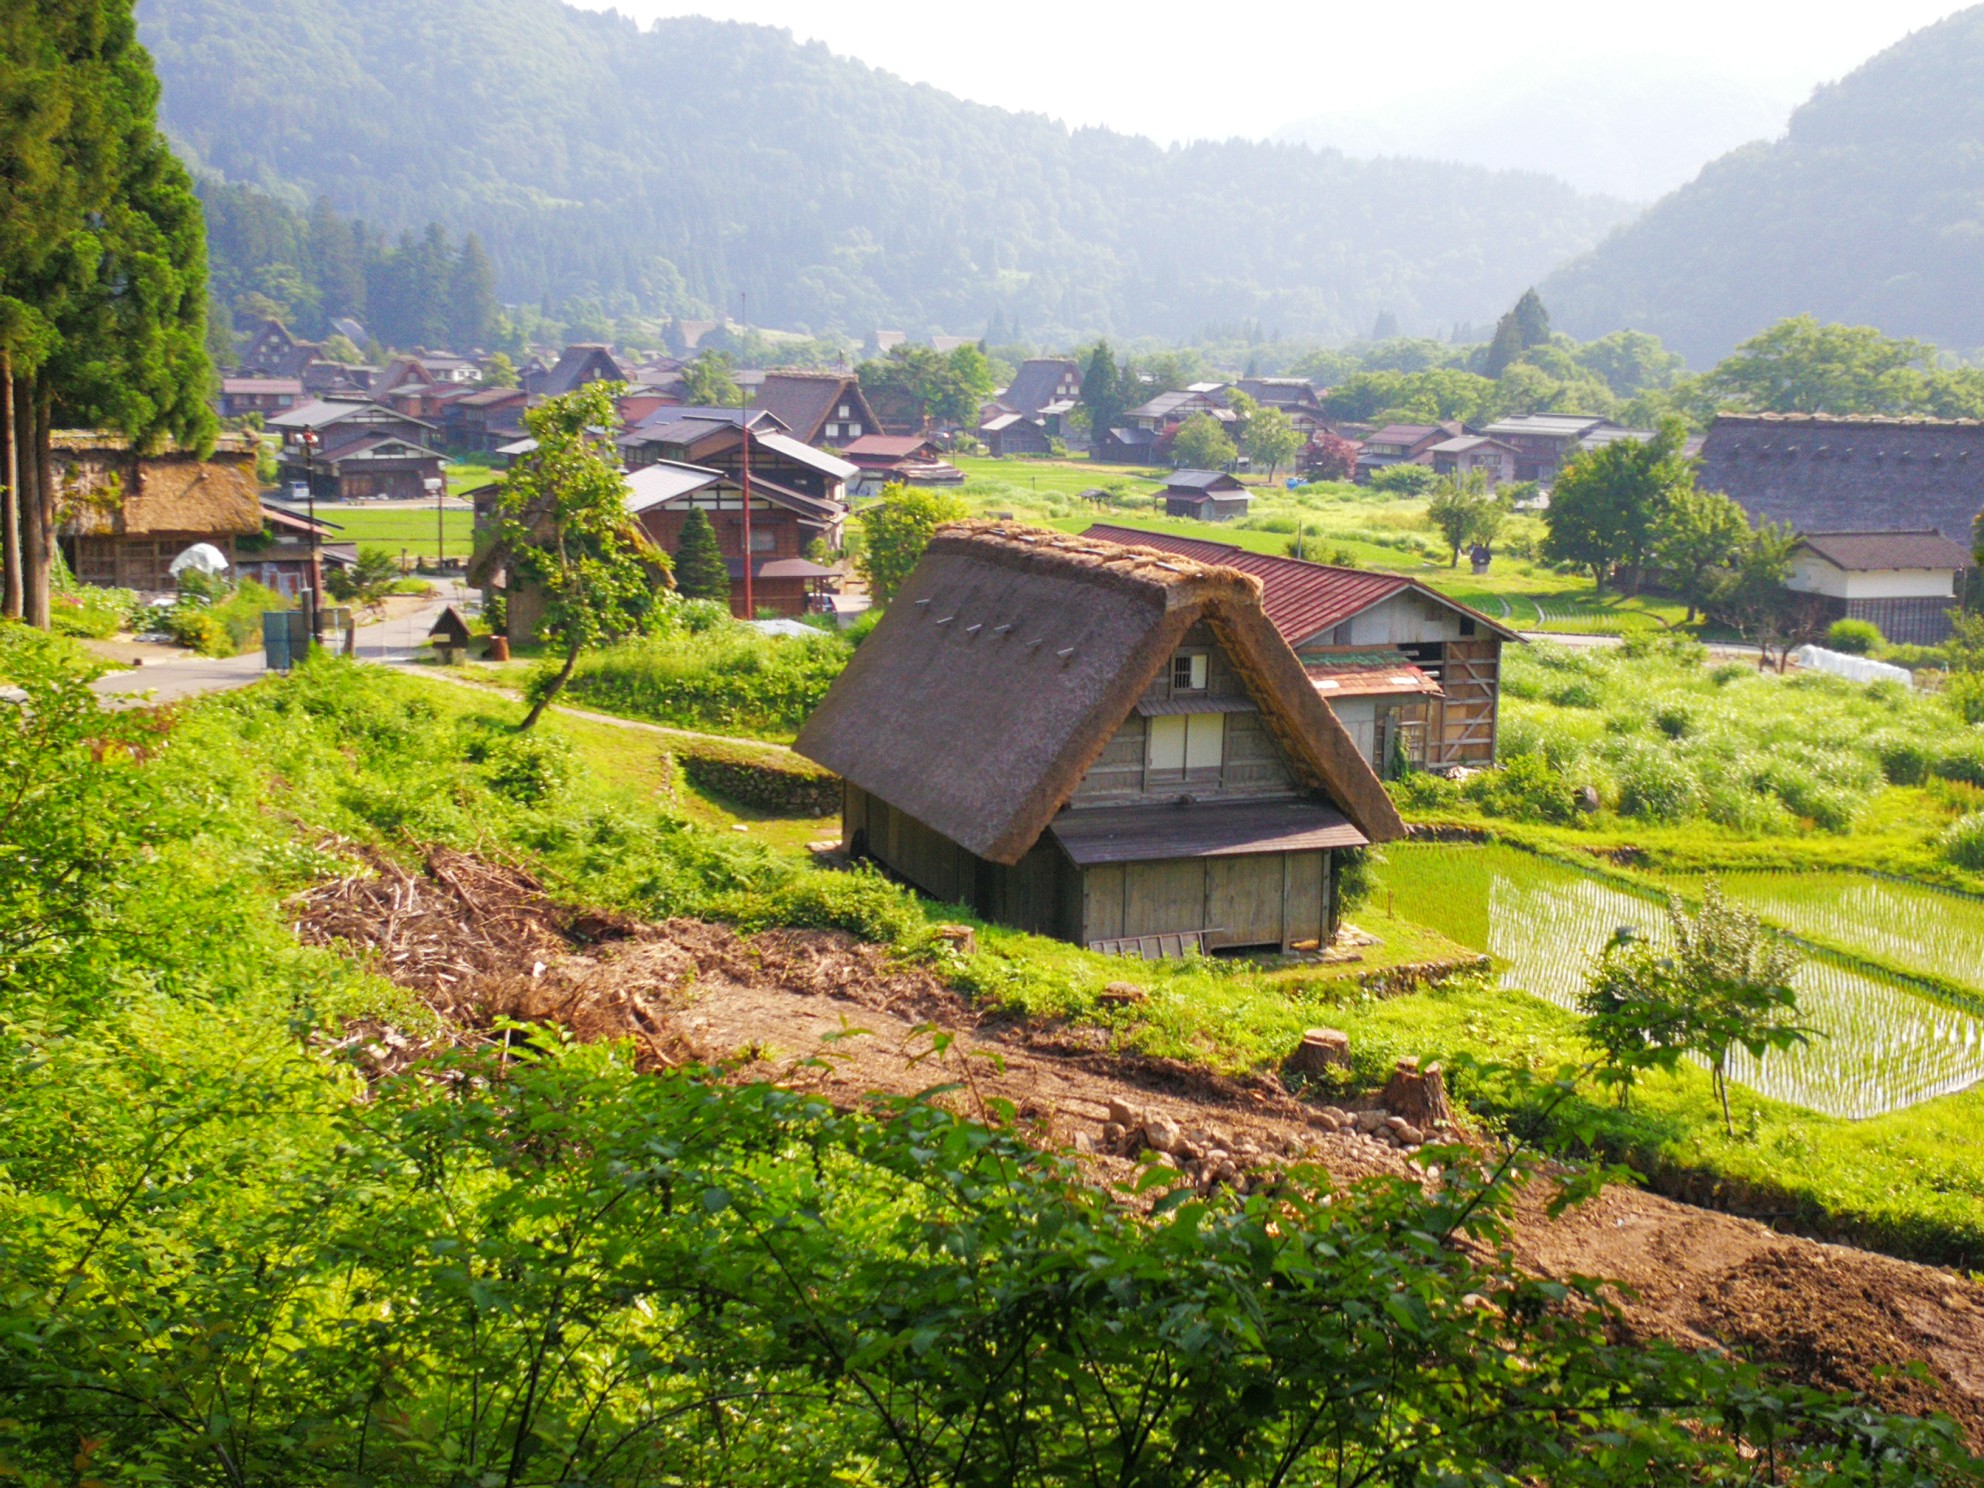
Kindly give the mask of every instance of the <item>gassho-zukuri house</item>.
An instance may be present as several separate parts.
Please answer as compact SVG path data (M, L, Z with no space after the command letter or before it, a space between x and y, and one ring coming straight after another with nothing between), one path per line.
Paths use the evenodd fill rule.
M1404 827L1376 776L1264 612L1258 579L1163 552L978 520L940 528L918 568L801 732L794 748L844 778L843 843L933 897L969 905L986 919L1094 948L1152 957L1190 950L1272 952L1325 946L1338 926L1336 853L1403 836Z

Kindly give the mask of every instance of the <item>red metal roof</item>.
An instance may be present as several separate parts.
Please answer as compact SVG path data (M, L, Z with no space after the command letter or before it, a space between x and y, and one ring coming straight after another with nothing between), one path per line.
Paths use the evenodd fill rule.
M1088 527L1082 536L1128 545L1149 547L1252 574L1262 581L1264 612L1291 647L1297 647L1323 631L1404 590L1415 589L1509 639L1515 636L1508 628L1407 576L1357 570L1256 553L1229 544L1103 524Z

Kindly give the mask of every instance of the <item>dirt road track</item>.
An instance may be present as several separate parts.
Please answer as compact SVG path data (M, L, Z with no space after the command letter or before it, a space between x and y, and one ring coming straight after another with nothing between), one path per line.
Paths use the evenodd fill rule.
M732 1059L739 1079L773 1079L853 1104L871 1093L909 1095L968 1073L959 1101L1010 1100L1031 1139L1065 1147L1095 1136L1117 1101L1273 1160L1303 1151L1343 1181L1407 1170L1407 1155L1372 1138L1318 1129L1312 1110L1270 1081L1229 1080L1183 1064L1113 1055L1098 1031L988 1019L928 969L892 964L879 948L830 931L772 931L746 940L725 927L696 921L635 924L557 906L523 872L437 850L420 873L375 858L372 872L313 890L296 903L299 935L372 953L382 970L470 1029L499 1016L557 1019L583 1037L630 1037L651 1065ZM1777 1364L1807 1384L1858 1390L1894 1410L1947 1412L1984 1449L1984 1289L1951 1272L1780 1234L1757 1223L1618 1186L1554 1221L1539 1194L1526 1197L1515 1243L1519 1262L1540 1274L1600 1276L1622 1283L1627 1324L1642 1335L1731 1350ZM932 1026L956 1036L946 1064L929 1061ZM396 1039L378 1047L382 1065L418 1054L417 1043ZM1127 1174L1127 1160L1096 1154L1098 1176ZM1912 1362L1928 1366L1929 1381L1898 1372Z

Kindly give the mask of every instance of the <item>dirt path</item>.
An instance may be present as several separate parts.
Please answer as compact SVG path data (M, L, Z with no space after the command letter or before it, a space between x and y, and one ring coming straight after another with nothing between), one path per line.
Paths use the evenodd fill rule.
M1201 1180L1246 1183L1246 1175L1298 1154L1324 1164L1340 1181L1412 1171L1410 1154L1379 1135L1344 1129L1270 1082L1229 1080L1183 1064L1111 1054L1097 1032L986 1017L929 970L892 964L879 948L832 932L772 931L746 940L723 926L687 920L641 925L558 906L522 871L436 850L419 872L374 857L371 872L309 891L294 905L305 940L360 949L458 1026L472 1031L499 1016L559 1020L584 1037L630 1037L650 1068L692 1060L733 1062L739 1079L771 1079L851 1105L873 1094L906 1095L961 1081L948 1100L968 1114L1010 1100L1029 1139L1082 1152L1103 1177L1127 1176L1145 1133L1176 1135L1185 1171ZM1857 1390L1898 1411L1946 1411L1984 1448L1984 1289L1950 1272L1776 1233L1757 1223L1617 1187L1555 1221L1544 1216L1542 1195L1526 1198L1515 1245L1520 1263L1541 1274L1605 1276L1624 1285L1627 1324L1644 1335L1728 1349L1779 1364L1808 1384ZM423 1046L395 1029L354 1028L347 1038L384 1070L418 1059ZM932 1052L937 1031L955 1036L941 1058ZM1899 1371L1919 1361L1934 1378L1922 1380Z

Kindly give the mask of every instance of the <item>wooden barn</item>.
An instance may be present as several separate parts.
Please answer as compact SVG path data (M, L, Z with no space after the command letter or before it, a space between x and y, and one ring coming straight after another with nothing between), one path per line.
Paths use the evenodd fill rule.
M969 905L984 918L1107 951L1154 956L1190 951L1271 952L1326 945L1338 923L1335 853L1404 834L1385 790L1264 613L1257 579L1153 551L981 520L941 528L914 574L800 734L795 749L844 777L843 842L932 896Z
M1088 538L1153 547L1194 561L1238 569L1263 583L1265 612L1370 763L1382 773L1397 763L1424 769L1489 765L1497 755L1501 647L1521 639L1515 631L1407 576L1334 566L1254 552L1219 542L1098 523L1083 533Z
M256 452L251 439L231 440L204 459L182 451L143 456L122 445L88 436L61 442L55 454L63 472L64 512L59 537L65 560L81 583L154 592L176 587L168 568L175 557L197 543L211 544L234 564L238 540L252 538L264 528L256 474Z
M1252 497L1242 482L1229 473L1189 469L1172 471L1161 494L1167 516L1214 522L1246 517L1250 509Z

